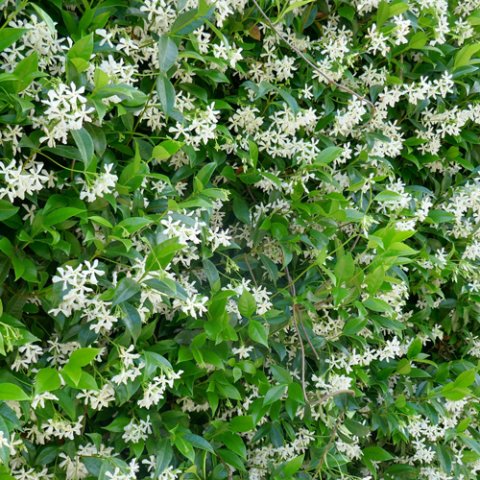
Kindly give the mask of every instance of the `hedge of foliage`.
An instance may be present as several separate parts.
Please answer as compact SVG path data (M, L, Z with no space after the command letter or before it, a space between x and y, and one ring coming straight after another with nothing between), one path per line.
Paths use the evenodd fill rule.
M476 0L276 0L4 0L0 2L0 364L0 479L213 479L385 479L473 480L480 476L479 402L480 314L480 103L480 2Z

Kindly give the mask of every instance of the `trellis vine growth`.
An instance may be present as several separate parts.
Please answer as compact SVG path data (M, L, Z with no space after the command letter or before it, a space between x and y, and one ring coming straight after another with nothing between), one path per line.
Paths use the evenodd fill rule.
M479 392L480 323L480 75L480 2L476 0L144 0L0 0L0 480L266 479L473 480L480 476Z

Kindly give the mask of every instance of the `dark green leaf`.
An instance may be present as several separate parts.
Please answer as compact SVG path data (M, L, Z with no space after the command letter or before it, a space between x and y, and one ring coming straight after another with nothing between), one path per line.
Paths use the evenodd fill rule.
M112 305L117 305L128 300L133 296L140 292L140 285L132 279L128 277L124 277L118 284L115 290L114 295L112 301Z

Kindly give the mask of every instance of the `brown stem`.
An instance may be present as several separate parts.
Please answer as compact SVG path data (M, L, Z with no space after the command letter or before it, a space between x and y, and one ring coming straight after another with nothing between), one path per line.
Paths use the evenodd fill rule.
M297 317L296 290L289 271L288 266L285 266L286 273L290 291L293 300L292 313L292 317L296 333L299 339L301 354L301 379L302 389L304 397L306 404L309 404L308 400L305 377L306 363L305 353L305 349L302 337L300 333Z
M304 333L308 343L316 358L320 361L320 357L311 341L310 337L309 336L303 323L304 322L300 322L300 324Z
M356 395L354 391L349 389L342 389L344 390L340 390L328 393L324 395L316 402L315 401L315 405L323 403L327 400L338 395L343 394L347 394L352 396Z
M315 473L314 478L322 478L321 470L326 460L329 451L331 447L336 436L337 431L339 423L344 420L343 419L343 415L344 414L340 415L333 429L328 442L323 452L319 463Z

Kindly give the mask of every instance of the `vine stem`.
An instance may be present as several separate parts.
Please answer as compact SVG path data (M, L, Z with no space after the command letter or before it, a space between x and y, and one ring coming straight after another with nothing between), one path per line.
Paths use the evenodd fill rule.
M328 455L329 451L332 446L335 439L340 422L343 421L343 412L338 418L333 428L329 439L327 445L326 445L321 457L317 468L315 473L313 477L314 479L318 478L322 479L323 475L322 474L322 469Z
M290 295L291 293L293 301L292 310L292 317L296 333L299 339L301 354L301 381L303 394L306 404L309 404L307 393L305 377L306 369L306 363L305 348L299 327L297 316L296 289L291 277L287 264L285 268L288 284L289 282Z
M332 85L344 92L354 96L360 100L366 102L370 107L373 113L375 111L375 107L373 103L365 97L346 86L337 82L332 78L326 74L316 65L301 51L293 44L290 41L284 34L277 29L263 9L260 6L257 0L252 0L253 3L259 11L261 15L265 20L267 24L275 34L278 37L282 40L310 66L326 80L328 84Z

